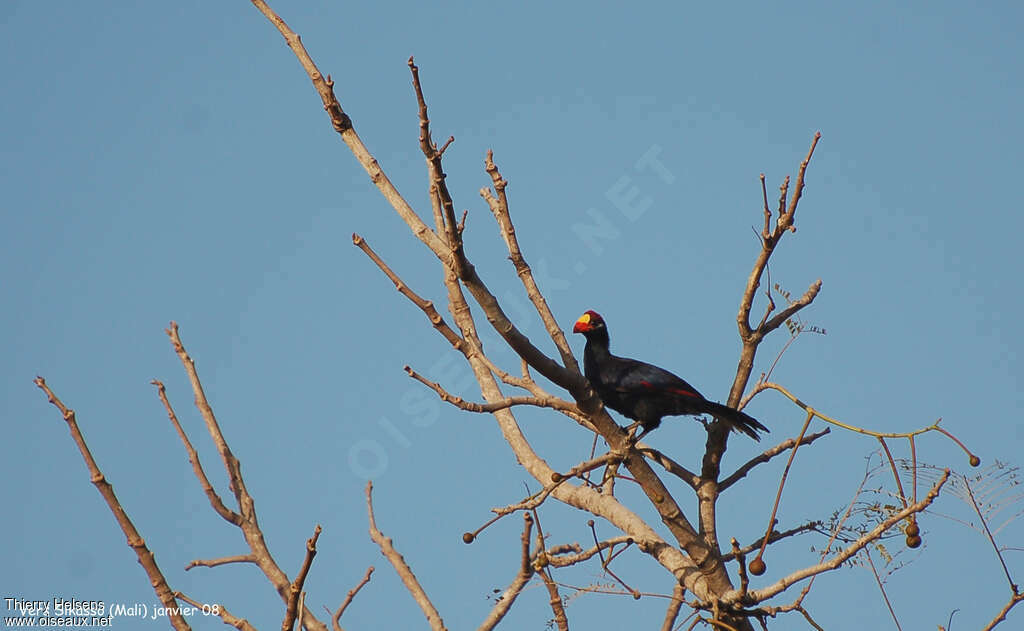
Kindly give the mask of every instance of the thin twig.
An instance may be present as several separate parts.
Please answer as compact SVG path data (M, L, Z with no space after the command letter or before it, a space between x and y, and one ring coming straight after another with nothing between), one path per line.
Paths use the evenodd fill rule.
M674 586L673 593L668 606L660 631L672 631L682 605L684 602L685 588L677 582Z
M960 476L963 478L966 490L973 506L980 519L986 534L1000 562L1012 592L1016 595L1018 592L1018 586L1013 580L1002 554L997 544L985 518L976 500L970 485L969 481L966 476Z
M236 525L240 525L242 521L242 516L228 508L212 486L203 468L198 455L187 435L184 431L167 397L164 384L155 379L150 382L157 387L158 395L167 412L170 420L185 448L194 472L204 492L207 496L213 509L225 520Z
M179 591L174 593L176 598L189 604L203 612L210 612L220 617L223 622L228 625L234 627L240 631L257 631L246 619L232 615L222 604L215 604L203 603L191 598Z
M257 560L254 554L246 554L212 559L196 559L189 562L184 569L187 571L196 567L216 567L222 565L236 563L251 563L255 564Z
M990 631L1003 621L1005 620L1011 609L1021 602L1024 602L1024 592L1014 594L1006 604L986 626L981 629L981 631Z
M300 599L303 592L303 587L314 558L317 552L316 543L322 531L321 527L318 523L312 536L306 543L306 552L303 563L290 588L290 596L287 603L286 613L281 625L282 631L292 631L300 605Z
M746 569L746 562L745 555L739 546L738 542L735 538L731 538L730 542L733 556L738 561L738 569L737 573L740 580L740 589L739 602L743 602L747 594L749 583L749 578Z
M354 233L352 236L353 244L360 248L394 284L396 289L422 310L436 330L454 347L459 350L463 350L466 343L444 320L430 301L421 297L406 284L398 276L380 257L360 235Z
M770 518L769 519L762 546L757 556L757 560L761 559L768 544L768 538L775 524L775 519L780 502L783 489L789 472L797 451L813 417L813 414L809 413L808 414L793 447L786 465L782 474Z
M420 144L421 150L427 160L432 192L441 208L441 217L448 248L451 253L449 260L457 276L462 276L462 267L465 260L462 239L462 232L458 227L454 211L454 204L446 183L446 177L442 165L443 152L438 151L431 134L427 107L419 76L419 69L414 62L413 56L407 61L412 75L414 89L419 108Z
M368 568L360 582L352 589L348 591L345 598L337 610L333 614L331 618L333 631L344 631L340 624L341 617L358 593L370 580L375 568L371 564ZM327 614L331 615L330 609Z
M730 487L743 478L756 466L769 461L776 456L788 450L793 448L797 445L797 441L791 438L786 440L756 456L740 467L733 473L728 476L719 483L719 493ZM806 436L800 441L799 445L808 445L820 438L830 433L830 428L825 428L823 431Z
M825 631L821 626L817 624L806 609L802 606L798 606L795 610L801 613L804 617L807 622L817 631Z
M561 484L574 477L581 477L585 474L611 462L621 460L621 455L609 453L578 464L565 473L552 472L551 483L544 486L542 490L517 503L504 507L491 509L494 513L500 516L521 510L532 510L540 506L549 495Z
M547 550L548 559L551 565L555 567L566 567L580 563L589 559L596 555L600 555L601 551L611 548L617 545L624 544L628 547L634 543L633 539L628 536L617 536L599 542L594 546L586 550L582 550L576 551L571 554L558 548L552 548ZM618 555L625 547L614 553L613 557Z
M407 365L402 367L408 375L435 391L441 399L463 410L478 413L490 413L520 405L527 405L552 409L580 414L578 407L571 403L553 396L544 397L530 396L507 397L501 400L484 403L470 402L448 392L439 384L428 379Z
M802 401L778 383L764 382L757 386L762 389L771 389L779 392L798 406L825 422L853 432L878 438L908 438L934 431L938 431L952 440L969 456L971 467L980 464L980 459L969 450L965 445L949 432L940 426L941 419L926 427L908 432L879 432L863 428L840 421L823 413L819 410L810 406Z
M623 588L631 593L635 599L640 599L640 592L630 586L611 570L610 563L612 556L605 558L601 544L598 540L594 520L588 520L588 525L591 531L597 552L601 561L602 569L619 583Z
M487 202L500 227L509 252L510 258L525 289L552 340L558 349L564 366L570 371L579 372L579 367L562 330L542 294L533 276L532 271L522 254L511 219L506 191L507 181L503 179L493 159L493 151L488 149L485 164L485 169L492 179L492 183L497 197L492 196L486 188L481 190L481 194Z
M441 617L413 573L411 569L402 556L394 547L391 538L384 535L378 528L375 521L372 499L373 482L368 482L365 491L369 523L369 531L371 540L379 546L383 554L395 569L408 591L424 613L431 628L435 631L446 630Z
M822 523L818 521L812 521L781 532L773 529L767 537L767 544L770 545L780 540L796 535L808 532L819 532ZM740 553L744 555L761 548L766 539L762 537L749 544L740 548ZM723 561L730 561L737 558L734 551L732 552L724 553L722 557Z
M893 458L888 446L883 437L878 437L878 439L888 460L892 473L893 473L899 494L899 499L905 508L908 504L907 498L902 485L900 477Z
M701 478L659 450L644 443L638 443L635 448L648 458L662 466L668 472L682 480L696 490L701 484Z
M870 567L882 594L884 600L898 630L903 631L901 626L886 592L882 581L873 562L870 552L870 547L866 547L864 551L869 563Z
M495 605L477 631L490 631L503 619L517 598L534 574L534 570L530 552L531 532L533 524L533 516L526 512L523 516L524 521L523 530L520 537L520 565L518 573L509 586L501 595L497 597Z

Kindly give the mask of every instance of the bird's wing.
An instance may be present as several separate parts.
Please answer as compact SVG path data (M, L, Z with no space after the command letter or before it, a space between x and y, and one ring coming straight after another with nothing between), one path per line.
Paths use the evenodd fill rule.
M683 379L672 373L656 366L635 360L616 357L614 362L607 367L610 373L606 381L614 390L626 394L659 393L691 397L702 400L705 398L694 388Z

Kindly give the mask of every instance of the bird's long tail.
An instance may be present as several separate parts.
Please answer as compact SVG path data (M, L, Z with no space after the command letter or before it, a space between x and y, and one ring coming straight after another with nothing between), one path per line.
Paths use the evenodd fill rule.
M770 432L768 428L752 417L743 412L721 404L711 401L707 401L708 407L707 412L729 425L732 430L744 433L752 438L756 441L761 441L757 431Z

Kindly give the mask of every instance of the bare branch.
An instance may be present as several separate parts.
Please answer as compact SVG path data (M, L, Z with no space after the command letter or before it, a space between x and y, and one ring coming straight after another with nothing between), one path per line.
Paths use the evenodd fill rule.
M520 562L520 567L517 575L508 588L498 597L495 605L477 631L490 631L502 620L533 575L534 571L530 551L531 531L533 523L533 516L526 512L523 516L524 522L523 531L520 538L521 545Z
M741 337L745 339L753 333L749 323L749 317L755 293L760 283L761 277L775 248L784 234L792 229L797 204L802 194L804 183L804 175L817 143L821 136L820 132L815 134L813 141L806 157L801 164L798 176L797 191L788 207L785 208L789 180L788 175L780 191L779 212L775 229L769 234L767 228L762 236L762 250L757 259L749 277L742 299L737 321L739 325ZM765 204L766 215L770 215Z
M306 552L303 563L295 579L290 585L290 596L287 602L286 613L282 623L282 631L292 631L300 604L300 598L305 581L317 551L316 543L322 531L321 527L318 523L312 536L306 543Z
M195 399L195 404L203 419L225 466L230 482L230 487L238 501L242 517L246 519L252 519L254 512L254 504L246 489L240 470L240 463L231 451L209 403L195 367L195 362L187 353L180 338L177 324L172 321L169 328L165 330L175 351L183 365L192 387Z
M522 255L511 219L506 192L507 182L501 175L493 160L493 151L488 150L485 162L486 171L491 176L496 198L485 188L481 190L481 195L487 202L500 227L510 255L510 259L548 333L558 349L564 366L572 372L579 373L579 367L564 334L535 281L530 267Z
M674 586L673 593L662 624L661 631L673 631L675 623L684 600L685 588L677 582Z
M770 545L782 539L807 532L818 532L822 522L816 521L812 521L782 532L777 531L773 529L767 538L767 544ZM765 541L765 537L761 537L750 544L739 549L740 554L745 555L762 547ZM729 561L736 558L736 551L723 554L723 561Z
M823 282L819 279L810 285L807 291L799 298L762 325L758 329L762 334L766 334L779 327L788 319L805 307L811 304L820 291Z
M560 631L569 631L568 622L564 607L556 584L546 571L538 571L549 593L549 601L554 617L554 621Z
M427 245L436 255L444 260L448 257L447 248L438 236L421 220L382 170L353 128L351 119L344 113L333 91L333 83L329 75L325 80L301 42L301 38L270 8L264 0L251 0L256 7L280 32L306 72L320 96L335 129L385 198L412 230L415 236Z
M424 312L436 330L456 349L465 352L466 343L444 320L430 301L423 298L406 285L397 275L379 256L359 234L352 234L353 244L360 248L385 274L393 283L398 291L405 296Z
M568 567L588 560L596 555L600 556L603 551L618 545L624 544L627 546L634 544L633 538L626 536L617 536L596 543L591 548L570 554L554 548L548 550L547 553L551 565L555 567Z
M970 499L972 505L979 517L986 534L1001 564L1011 590L1015 595L1019 593L1018 585L1014 582L1001 552L988 525L988 523L979 506L974 493L966 476L962 476L965 488Z
M236 563L257 563L256 555L250 554L238 555L207 560L201 559L197 559L193 560L186 565L184 569L187 571L196 567L216 567L222 565Z
M239 526L250 548L258 566L274 587L286 604L290 596L290 584L287 576L274 561L258 523L254 499L248 491L241 473L241 465L230 449L207 398L195 366L195 362L187 352L180 338L177 324L172 321L166 332L185 370L193 389L195 404L205 422L208 431L222 459L230 481L230 488L234 494L239 506L239 513L242 518ZM309 611L304 609L303 620L308 628L318 631L326 631L326 626L314 618Z
M761 560L764 554L768 538L776 522L776 516L778 508L780 504L782 492L795 456L808 427L814 417L813 413L808 413L804 423L796 439L788 460L781 476L777 493L765 533L763 543L756 560Z
M213 509L225 520L236 525L240 525L242 521L242 516L226 507L222 500L210 483L201 464L198 454L181 426L171 405L166 395L164 384L155 379L150 382L157 387L158 395L166 410L173 426L177 432L188 454L189 460L192 465L194 473L199 481L204 492L207 496ZM193 567L196 562L185 568Z
M807 622L817 631L825 631L821 626L817 624L806 609L802 606L799 606L794 609L802 614Z
M578 477L601 466L614 462L621 461L621 455L609 453L578 464L565 473L552 472L550 476L551 483L545 485L543 489L518 503L504 507L491 509L495 514L500 516L521 510L533 510L542 504L546 498L554 492L557 488L571 478Z
M780 385L772 382L760 382L757 387L761 389L771 389L779 392L805 411L830 424L840 427L849 431L877 438L913 438L918 435L933 431L939 432L951 439L969 456L969 462L972 467L980 465L980 459L974 454L959 440L949 432L940 426L941 418L929 426L909 432L879 432L852 425L831 417L808 405Z
M737 323L743 346L736 376L727 401L728 405L735 407L739 402L748 382L757 348L761 340L769 332L780 325L788 317L806 305L800 305L795 308L791 305L762 326L752 330L750 323L750 314L756 292L763 274L776 247L786 232L796 230L793 223L798 203L803 193L805 172L821 135L819 131L814 137L809 150L799 169L795 194L786 207L789 180L788 176L780 190L778 217L775 228L769 235L767 228L762 236L762 246L746 283L737 317ZM806 299L809 305L820 289L819 280L801 300Z
M395 569L406 588L420 607L433 631L440 631L445 629L443 620L400 553L393 546L391 538L386 536L378 529L375 520L372 502L372 482L368 482L365 490L369 522L369 531L371 539L379 546L383 554Z
M695 489L699 487L701 483L701 477L686 468L660 451L644 443L638 443L635 448L647 457L662 466L665 470L679 478Z
M441 216L448 247L451 253L450 260L458 276L460 271L464 256L461 232L455 218L453 200L447 187L442 165L442 152L438 150L431 137L427 107L419 78L419 70L411 56L408 63L412 76L414 88L419 108L420 135L419 139L422 152L427 160L431 191L441 207Z
M896 465L888 446L883 437L877 437L888 460L892 474L893 474L898 491L900 500L904 507L907 507L908 503ZM913 472L916 477L916 469L912 469Z
M185 631L191 628L178 611L175 597L156 561L154 554L149 549L98 466L78 426L74 410L67 407L52 391L41 376L37 376L33 382L48 396L48 401L56 407L61 413L90 473L90 480L101 494L127 538L127 543L134 551L148 577L158 598L168 612L168 620L177 631Z
M776 307L771 291L770 266L766 266L765 271L766 281L765 295L767 302L764 312L762 315L761 319L755 329L761 329L766 323L768 319L774 311Z
M773 458L796 446L796 440L791 438L786 440L754 457L736 470L719 483L719 491L720 493L736 483L743 478L756 466L768 462ZM800 441L800 445L808 445L831 432L830 428L825 428L823 431L806 436Z
M798 172L795 192L784 214L779 219L779 225L791 231L795 232L795 228L793 224L796 210L804 189L805 183L805 174L816 146L821 137L820 132L816 132L813 140L807 155L800 165Z
M204 612L209 611L219 616L225 624L234 627L240 631L257 631L246 619L237 617L233 615L221 604L213 604L203 603L187 596L180 591L175 593L175 597Z
M885 603L893 619L898 631L902 631L902 628L885 590L882 580L878 573L870 553L870 548L866 547L864 551L870 567L882 594Z
M761 173L759 179L761 184L763 199L764 224L761 235L762 239L768 239L771 233L770 228L771 211L768 204L765 173Z
M478 413L491 413L519 405L526 405L549 408L581 416L578 406L553 396L540 397L530 396L507 397L499 400L482 403L470 402L448 392L440 385L424 377L407 365L403 368L409 376L424 384L436 392L441 399L463 410Z
M737 573L740 580L739 601L742 602L746 597L749 585L749 578L747 573L745 553L740 548L738 542L735 538L731 538L730 541L732 552L732 556L738 561L738 569Z
M602 569L614 579L637 600L641 597L640 591L630 586L613 571L611 569L610 564L612 560L619 553L611 554L606 558L603 552L604 548L598 540L594 520L590 519L587 524L591 531L593 540L595 544L594 549L600 557ZM626 548L634 542L630 539L625 542Z
M536 572L540 575L549 594L549 604L552 610L554 618L553 619L559 631L569 631L568 622L563 603L556 584L550 574L550 570L543 568ZM543 545L541 540L538 545ZM538 532L538 538L541 538Z
M357 594L370 580L371 576L375 569L374 566L369 566L366 572L361 580L353 589L349 590L344 600L332 616L332 627L333 631L344 631L340 624L340 619ZM332 613L328 609L328 614Z
M997 614L981 631L990 631L1006 619L1007 616L1011 609L1024 600L1024 592L1014 594L1006 604Z

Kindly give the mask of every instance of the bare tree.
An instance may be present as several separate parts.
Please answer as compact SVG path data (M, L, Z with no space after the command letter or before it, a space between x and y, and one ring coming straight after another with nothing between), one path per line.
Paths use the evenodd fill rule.
M559 569L593 562L630 597L644 596L615 570L615 558L624 553L643 555L666 573L664 631L701 623L718 629L747 630L789 611L801 615L811 627L819 628L803 603L816 578L855 559L870 565L886 595L871 552L881 539L901 533L911 549L922 544L916 516L931 506L951 478L949 469L931 470L928 489L918 489L917 439L925 434L942 434L957 442L975 467L980 460L936 422L909 433L879 433L832 418L771 381L771 368L751 384L757 353L765 338L785 325L791 340L814 327L805 326L798 315L817 298L822 281L815 281L797 298L766 280L769 261L788 233L794 232L806 175L821 135L816 133L794 179L784 178L776 201L770 204L764 175L760 176L763 226L749 277L743 287L736 322L742 346L727 405L740 409L766 390L781 393L806 414L800 433L764 450L730 473L720 470L729 439L728 427L717 419L706 422L707 438L700 471L690 471L663 452L636 440L610 417L584 375L521 250L503 178L490 151L483 162L489 185L479 192L494 217L515 271L557 354L550 357L516 325L465 253L466 214L457 215L441 161L454 138L439 145L433 139L424 91L414 60L408 60L419 114L419 146L425 158L429 180L429 215L418 213L392 183L365 145L336 97L332 78L321 73L298 37L263 0L251 0L283 36L316 88L333 127L415 238L432 252L443 275L447 317L402 279L362 237L353 234L353 242L425 316L424 326L431 326L466 360L484 397L478 402L407 366L407 373L448 403L464 411L489 415L498 427L513 459L537 484L540 490L495 511L495 518L463 539L470 544L489 524L508 515L522 513L520 559L514 577L479 627L488 630L500 623L527 585L538 581L549 593L554 625L569 628ZM827 523L824 519L777 530L777 511L791 464L798 451L830 434L830 428L808 433L813 422L841 428L851 440L863 435L879 442L883 471L892 473L898 506L879 512L871 522L857 529L850 527L865 485L854 493L847 509ZM254 564L278 592L284 605L282 630L292 629L297 620L310 631L329 628L303 602L303 586L315 555L320 527L309 538L300 572L290 580L273 558L258 521L252 497L205 394L195 366L173 322L166 332L189 378L198 408L228 474L235 507L230 507L209 482L194 448L180 424L162 383L154 381L158 395L189 456L195 474L214 511L242 532L249 554L193 561L186 569L236 563ZM176 629L189 629L186 618L175 611L184 603L208 609L239 630L253 625L223 608L174 591L108 484L78 430L75 413L60 401L41 377L36 382L62 414L96 484L128 538ZM763 536L755 542L720 541L717 512L727 490L757 472L758 466L784 454L788 459ZM515 414L523 406L547 409L595 437L592 457L560 472L534 447ZM749 575L767 572L766 548L787 538L813 532L828 537L818 562L780 576L758 589L749 589ZM365 488L370 536L395 570L433 629L445 629L442 616L392 541L377 527L370 486ZM540 517L547 502L558 502L591 514L592 547L551 543L544 534ZM516 368L503 367L481 346L481 329L490 327L521 361ZM341 616L374 571L372 566L328 619L332 629L339 630ZM987 628L995 627L1023 597L1003 561L1012 597ZM631 506L616 493L617 483L636 485L649 505ZM684 512L678 497L691 491L698 502L696 515ZM906 442L910 460L893 458L890 447L892 441ZM595 519L614 528L618 534L601 540L596 534ZM980 504L975 505L990 540L1003 560ZM641 516L653 508L665 529ZM905 492L900 471L909 472L910 493ZM536 373L555 386L555 393L538 383Z

